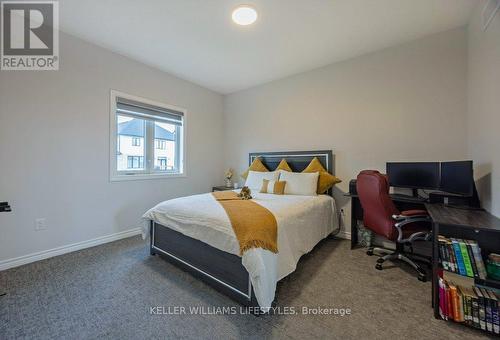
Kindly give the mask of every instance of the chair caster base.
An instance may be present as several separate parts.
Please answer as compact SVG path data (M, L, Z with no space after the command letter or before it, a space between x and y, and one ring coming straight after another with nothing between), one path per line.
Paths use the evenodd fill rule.
M366 254L369 256L373 256L374 254L373 249L370 249L366 251Z
M385 260L383 258L379 258L378 260L377 258L377 263L380 264L382 264Z
M377 263L375 267L377 270L382 270L383 269L381 263Z
M426 282L427 280L427 275L425 274L419 273L418 276L418 280L422 282Z

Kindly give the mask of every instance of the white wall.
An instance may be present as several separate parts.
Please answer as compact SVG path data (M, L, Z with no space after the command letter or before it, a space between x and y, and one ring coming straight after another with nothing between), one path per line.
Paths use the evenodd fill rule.
M179 196L208 191L213 185L222 183L223 164L222 115L222 96L201 87L159 71L68 35L60 33L60 70L40 72L24 71L0 71L0 201L9 200L14 212L0 214L0 261L126 230L139 226L141 214L160 201ZM184 108L188 110L187 147L187 178L117 182L109 183L109 114L110 88ZM47 218L48 230L34 231L34 219L40 217Z
M430 36L426 38L273 82L229 95L224 100L225 125L226 165L242 171L247 165L248 152L267 151L333 149L336 157L336 173L343 181L335 192L337 201L346 211L346 225L350 222L348 201L342 196L342 192L347 192L349 182L361 169L374 169L385 170L385 161L395 161L459 159L466 157L466 84L467 48L465 27Z
M500 141L500 12L494 19L485 33L481 26L481 12L485 2L481 1L472 17L471 21L468 27L468 153L475 163L475 174L480 195L484 207L500 218L500 155L499 151Z

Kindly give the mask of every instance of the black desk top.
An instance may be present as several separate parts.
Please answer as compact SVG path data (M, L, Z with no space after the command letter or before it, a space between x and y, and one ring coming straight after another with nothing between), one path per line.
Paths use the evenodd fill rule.
M500 232L500 219L483 210L470 210L450 207L442 204L425 204L427 210L432 219L436 223L446 225L455 225L496 232Z

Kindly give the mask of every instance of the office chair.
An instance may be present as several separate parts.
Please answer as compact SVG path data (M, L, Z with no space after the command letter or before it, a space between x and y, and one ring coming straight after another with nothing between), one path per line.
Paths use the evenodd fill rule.
M369 248L367 255L373 255L374 251L379 251L386 254L377 260L376 269L382 270L382 264L387 260L401 260L407 263L415 269L418 273L418 279L425 282L427 279L426 273L413 259L417 257L423 259L427 263L430 258L413 253L413 242L419 240L429 240L431 235L430 218L425 210L410 210L400 212L395 206L389 194L389 184L386 176L374 170L366 170L361 172L357 177L357 191L364 213L364 224L367 229L396 243L396 249L394 252L387 254L388 250L381 248ZM410 252L405 252L405 246L409 246Z

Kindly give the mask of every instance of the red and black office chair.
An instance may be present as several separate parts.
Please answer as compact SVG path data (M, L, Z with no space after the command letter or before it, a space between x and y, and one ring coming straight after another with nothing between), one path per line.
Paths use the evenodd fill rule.
M380 251L387 254L377 259L376 269L382 270L382 264L387 260L401 260L407 263L415 269L418 273L418 279L425 282L427 278L426 273L413 259L424 258L427 263L428 259L420 255L413 253L413 249L412 242L419 240L429 240L431 235L430 218L425 210L410 210L400 212L395 206L389 194L389 184L386 176L374 170L366 170L361 172L357 177L357 191L364 213L364 224L367 229L396 243L396 250L388 255L387 250L382 248L370 248L366 254L373 255L373 251ZM409 246L410 252L405 252L405 246Z

